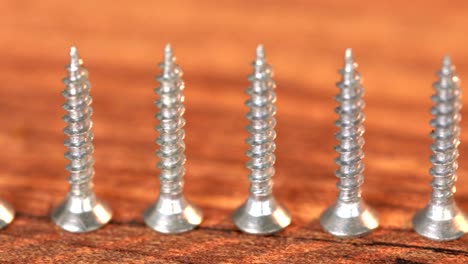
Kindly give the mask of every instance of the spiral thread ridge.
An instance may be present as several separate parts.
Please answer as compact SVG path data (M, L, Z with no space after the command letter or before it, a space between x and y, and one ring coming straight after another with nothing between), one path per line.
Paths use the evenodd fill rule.
M178 195L182 192L183 184L183 177L185 173L185 165L186 158L184 154L185 148L184 140L185 134L183 127L185 123L183 116L185 109L183 104L184 98L183 93L184 85L181 68L176 64L171 47L168 44L165 49L164 60L159 66L163 71L156 79L161 85L154 91L159 97L155 104L159 111L156 116L160 123L155 127L159 134L156 143L160 146L156 153L160 160L157 165L160 170L160 194Z
M362 98L364 91L361 82L360 74L356 71L357 65L353 60L351 49L347 49L345 53L345 58L344 67L338 72L342 75L342 79L336 84L340 90L335 99L340 105L334 109L339 117L334 124L340 129L334 136L339 142L335 149L339 155L334 161L339 167L335 174L339 179L337 185L339 192L338 197L339 201L346 202L356 202L360 200L361 194L360 186L363 184L364 176L363 178L364 165L362 161L364 154L362 149L364 144L363 134L365 130L363 124L365 118L363 111L365 104Z
M431 110L432 117L430 124L433 128L431 135L433 142L431 145L432 154L430 158L432 166L429 173L433 176L431 184L432 188L432 203L437 204L444 204L452 202L453 196L456 190L455 185L457 178L456 171L458 167L457 159L459 155L458 150L460 129L459 124L461 117L460 113L461 105L460 99L461 91L459 84L459 80L456 75L455 68L452 64L450 59L447 55L443 60L442 66L440 70L437 74L440 79L432 85L436 92L431 98L434 104Z
M246 128L250 135L246 141L250 148L245 154L250 158L246 165L251 172L249 178L251 184L250 189L250 193L255 196L266 196L271 194L272 190L272 178L275 173L274 165L275 161L275 143L276 133L274 129L276 124L276 120L274 116L276 112L275 104L276 100L276 96L274 92L275 87L275 83L272 78L273 73L270 65L266 63L263 46L259 45L256 51L256 58L253 64L254 71L248 78L251 84L246 91L250 98L245 103L249 107L249 111L245 117L251 122Z
M90 90L91 86L88 77L88 72L82 65L82 61L79 57L77 49L73 46L70 51L70 63L67 67L68 75L63 81L66 86L62 93L66 101L62 107L68 112L62 118L67 124L63 131L69 138L63 143L68 149L64 156L71 162L66 166L66 170L70 173L68 180L70 184L70 191L71 195L83 197L89 196L92 192L92 179L94 175L94 160L92 155L94 150L92 142L93 138L91 117L93 112L91 106L92 99L90 95Z

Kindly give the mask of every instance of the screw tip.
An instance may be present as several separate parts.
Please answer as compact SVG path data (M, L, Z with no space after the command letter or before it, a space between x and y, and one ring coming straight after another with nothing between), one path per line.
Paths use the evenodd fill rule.
M347 48L345 51L345 57L344 57L346 61L352 61L353 59L352 50L351 48Z
M70 48L70 54L69 52L70 58L70 65L74 67L78 67L81 63L81 61L79 57L78 51L75 45Z
M168 43L166 44L164 49L165 53L172 53L172 48L170 44L171 43Z
M164 53L165 61L168 62L173 60L173 53L171 45L168 43L167 43L164 49Z
M70 49L70 56L73 56L77 54L77 50L76 46L71 46Z
M451 64L451 59L449 55L445 55L442 60L443 67L444 66L451 66L452 62Z
M256 55L258 59L263 59L265 56L264 48L262 44L258 44L256 50Z
M350 72L348 71L353 71L351 70L355 69L356 65L354 62L353 53L352 55L352 50L351 48L347 48L345 51L344 60L344 70Z

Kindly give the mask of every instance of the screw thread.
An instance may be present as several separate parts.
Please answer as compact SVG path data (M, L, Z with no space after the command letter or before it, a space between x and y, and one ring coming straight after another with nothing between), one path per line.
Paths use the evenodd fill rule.
M458 150L460 129L459 124L461 117L460 113L461 105L460 98L461 90L459 86L459 80L456 75L455 68L451 63L450 59L447 55L444 59L441 70L437 73L439 78L433 85L435 93L431 98L435 105L431 108L431 114L434 116L430 123L433 128L431 135L433 142L431 149L433 153L430 158L432 165L429 173L434 177L431 183L432 189L432 204L446 204L452 202L453 196L456 190L455 183L457 178L456 171L458 167L457 159L459 155Z
M164 62L159 65L162 69L162 74L157 77L157 81L161 84L154 92L159 95L159 99L154 103L160 111L155 115L159 122L155 129L160 133L155 142L160 146L156 153L160 160L157 165L160 170L160 194L166 194L177 195L182 192L183 182L183 177L185 173L184 165L186 160L184 153L185 147L184 141L185 133L183 129L185 122L183 115L185 109L183 104L184 98L183 94L184 84L182 77L182 70L176 63L170 45L167 45L165 49Z
M250 193L255 196L266 196L272 193L272 178L275 172L274 166L275 158L274 154L276 133L274 129L276 124L276 120L274 116L276 112L275 104L276 100L276 96L274 92L275 84L272 78L273 73L271 66L266 63L263 46L259 45L256 51L256 59L253 63L254 71L248 78L251 84L249 88L245 91L250 97L245 103L250 109L246 116L250 123L246 128L250 135L246 141L250 148L245 154L250 158L246 165L251 172L249 178L251 184Z
M70 174L68 180L71 186L70 191L71 195L83 197L88 196L92 193L92 178L94 175L94 161L92 155L94 150L92 142L93 138L91 117L93 112L90 105L92 101L90 94L91 85L88 79L88 72L82 65L82 61L79 57L77 49L73 46L70 50L70 63L67 67L68 75L63 81L66 86L62 93L66 101L63 107L68 113L62 117L67 124L63 131L69 138L63 143L68 149L64 156L71 162L65 167Z
M363 175L364 167L362 160L364 156L363 148L364 142L363 136L364 130L363 122L365 118L363 111L365 104L362 98L364 91L361 82L360 74L356 71L357 65L353 60L351 49L347 49L345 53L345 58L344 67L339 72L342 76L342 80L336 84L340 90L335 99L339 104L334 111L340 116L334 123L340 129L334 136L339 142L335 149L339 155L334 161L339 167L335 174L339 179L337 186L339 192L338 199L343 202L355 202L359 201L361 194L360 186L362 185L364 179Z

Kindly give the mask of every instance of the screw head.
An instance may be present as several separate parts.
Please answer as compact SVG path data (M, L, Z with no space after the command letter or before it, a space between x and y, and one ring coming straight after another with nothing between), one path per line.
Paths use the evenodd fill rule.
M261 197L249 196L246 202L239 207L233 214L232 219L237 228L246 233L262 235L275 233L287 227L291 222L291 216L287 209L277 203L275 199L271 195Z
M147 226L160 233L171 234L182 233L196 228L201 222L203 217L201 209L185 200L185 198L180 195L175 196L167 195L160 195L155 203L148 208L144 213L144 220Z
M361 200L359 202L347 203L339 201L321 214L320 219L320 224L325 231L337 237L344 238L350 238L363 236L368 234L378 227L378 216L376 212L368 206Z
M66 199L53 211L51 216L56 225L67 231L77 233L89 232L97 229L109 222L112 216L112 211L106 203L98 199L93 195L86 197L80 197L72 195L68 195Z
M461 211L453 201L449 204L440 205L430 204L425 208L419 211L413 218L413 227L417 233L426 238L437 241L445 241L458 239L468 231L468 216Z
M13 221L15 213L13 208L8 202L1 200L0 201L0 229L4 228L5 227Z

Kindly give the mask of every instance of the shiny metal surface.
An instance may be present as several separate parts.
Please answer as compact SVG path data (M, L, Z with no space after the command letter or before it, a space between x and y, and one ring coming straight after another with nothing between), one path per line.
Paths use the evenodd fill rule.
M363 236L368 234L378 227L378 217L376 212L361 200L353 203L340 201L329 208L320 216L320 222L323 229L334 236L344 238L351 238Z
M70 194L54 211L52 214L52 218L55 223L63 229L70 232L74 232L78 233L92 231L97 229L109 222L112 216L112 212L109 206L105 203L97 199L93 193L85 197L81 197Z
M0 229L4 228L5 227L13 221L15 214L15 212L12 206L7 202L3 200L0 200Z
M177 195L173 196L169 194L160 194L156 202L144 212L144 220L147 225L156 231L163 233L172 234L189 231L197 227L202 222L202 213L200 209L186 201L182 195Z
M156 154L160 159L158 166L160 170L160 187L159 196L153 205L152 205L144 212L144 220L147 225L154 230L159 232L168 234L185 232L193 229L201 223L202 219L202 213L200 209L186 200L183 194L183 178L185 173L185 169L184 165L186 160L184 153L185 148L184 139L185 133L183 129L185 122L183 115L185 110L183 102L184 98L183 94L184 84L182 78L182 71L175 61L171 47L168 44L165 48L164 61L160 66L163 70L162 74L156 78L161 85L154 91L160 96L155 105L160 109L156 116L159 121L159 125L155 129L160 133L156 141L160 147Z
M461 117L460 110L461 108L459 80L455 72L455 68L452 64L450 58L447 56L443 58L442 69L438 72L439 80L432 85L436 91L431 98L435 105L430 109L433 117L430 123L433 128L431 135L433 142L431 149L433 153L430 159L432 166L430 173L433 177L432 184L432 195L429 204L423 209L417 213L413 219L413 227L418 234L432 240L440 241L453 240L458 238L468 232L468 216L459 209L454 201L455 185L457 178L456 172L458 167L457 159L459 155L458 150L460 129L459 124Z
M291 217L288 211L275 200L272 193L272 178L275 172L274 168L275 158L274 154L276 133L274 129L276 122L274 116L276 112L275 106L276 96L274 92L275 84L272 78L272 67L266 63L263 46L259 45L256 51L256 59L253 63L254 73L248 77L252 85L246 90L250 97L246 104L250 109L246 117L251 123L246 127L250 135L246 142L252 148L246 153L250 160L247 164L247 168L251 171L249 178L251 184L248 199L233 213L233 222L241 231L252 234L269 234L277 232L288 226L291 221Z
M92 100L89 94L90 90L90 84L88 80L88 71L83 67L76 48L72 47L70 51L70 63L67 69L69 74L64 80L66 87L62 93L67 102L62 107L68 112L63 118L67 125L63 132L69 137L64 143L68 150L64 155L70 162L66 168L70 175L68 179L70 185L70 189L68 194L64 201L52 212L51 218L58 226L67 231L80 233L95 230L108 222L111 218L112 212L109 206L96 198L93 190L92 179L94 175L94 161L92 155L94 150L92 145L93 135L91 131L92 123L91 119L92 109L90 105Z
M339 129L335 136L339 143L335 148L339 155L334 162L340 167L335 173L339 179L337 186L339 193L335 204L326 210L320 217L320 222L323 229L333 235L342 238L349 238L362 236L367 234L378 227L378 217L376 212L367 206L361 197L361 192L360 187L363 183L364 179L363 175L364 165L362 161L364 154L362 148L364 144L363 134L364 130L363 122L365 118L363 112L364 105L364 100L362 99L363 91L360 74L356 71L357 65L354 61L351 49L347 49L345 53L345 58L344 67L339 71L343 78L336 86L341 90L335 98L339 105L334 111L340 116L335 123Z

